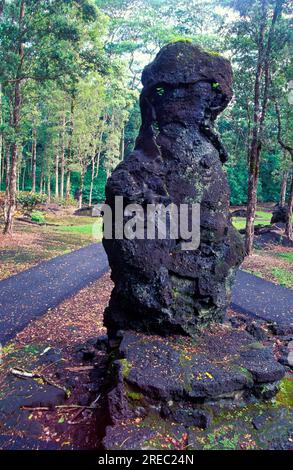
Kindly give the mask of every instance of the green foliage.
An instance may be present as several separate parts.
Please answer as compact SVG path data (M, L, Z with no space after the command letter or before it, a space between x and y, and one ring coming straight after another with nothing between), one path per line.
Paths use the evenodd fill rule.
M280 405L282 405L289 408L293 408L293 382L292 378L288 377L284 377L280 383L280 386L279 391L275 398L276 403Z
M284 253L276 253L276 255L280 257L286 259L284 260L291 262L289 263L293 263L293 252L288 252Z
M38 223L45 223L46 219L44 214L40 211L32 211L31 216L31 220Z
M121 365L122 374L123 378L127 378L130 372L131 368L131 364L124 358L125 359L120 359L120 361L119 361Z
M47 195L46 194L42 194L29 192L19 192L17 195L17 203L19 204L26 209L27 209L31 210L39 204L43 204L46 203L47 199Z
M70 233L77 233L87 235L91 235L93 231L93 225L98 223L97 222L97 221L94 222L90 224L80 225L75 225L69 226L63 225L59 227L58 226L58 231ZM102 235L102 223L100 222L99 221L99 225L100 223L99 230Z
M51 200L61 205L77 204L72 195L82 191L82 203L96 203L104 200L106 180L118 163L127 157L133 149L141 123L139 97L141 72L144 65L152 60L160 48L166 44L181 41L195 44L210 54L231 57L234 71L234 100L215 123L228 152L229 158L225 166L231 191L230 203L234 205L246 204L247 200L248 172L247 154L252 129L254 82L257 54L257 32L260 16L260 2L200 0L136 0L134 9L132 0L79 0L26 2L26 10L22 24L18 23L20 2L13 0L5 3L0 20L0 76L1 92L0 109L1 113L0 128L4 152L8 145L17 140L19 151L18 165L20 194L17 201L22 205L23 195L33 188L32 168L33 130L36 130L36 191L51 192ZM275 106L270 96L264 127L258 189L258 201L278 201L283 173L291 168L290 156L282 151L278 142ZM278 24L272 47L272 90L280 106L283 138L289 142L293 139L289 124L292 119L292 108L288 103L288 83L292 78L292 67L289 63L289 45L292 38L289 26L290 8L285 1L283 15ZM21 79L22 109L19 126L12 126L10 116L14 93L13 82ZM64 168L64 180L70 173L70 192L65 196L65 183L61 185L62 164ZM24 38L25 58L20 64L18 40ZM243 228L243 221L236 219L236 226ZM56 163L58 167L59 184L56 185ZM162 96L165 89L158 87L157 93ZM5 173L0 190L5 190ZM220 84L213 82L212 87L216 91ZM26 205L32 210L38 202ZM273 2L267 2L271 14Z
M293 289L293 274L292 270L287 269L283 268L273 268L271 271L274 277L275 277L279 284L283 286L288 288Z

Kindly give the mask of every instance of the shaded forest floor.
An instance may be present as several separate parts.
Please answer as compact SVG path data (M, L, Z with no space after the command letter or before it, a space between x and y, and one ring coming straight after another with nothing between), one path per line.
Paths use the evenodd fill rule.
M243 269L255 275L263 278L276 284L279 284L288 288L293 289L293 257L292 248L273 245L271 245L263 249L255 249L252 255L246 258L242 266Z
M15 234L11 237L5 237L1 234L3 223L0 218L0 280L15 274L36 265L41 262L78 249L91 243L101 240L102 234L102 223L101 219L84 216L78 216L72 215L73 207L53 213L46 213L46 225L32 225L19 221L15 221ZM293 288L293 258L291 248L270 244L256 248L253 255L246 259L243 265L243 269L272 282L277 283L289 288ZM266 203L258 206L256 225L269 225L271 219L274 203ZM245 218L239 217L233 217L233 224L239 230L245 228ZM230 209L245 209L245 206L238 206Z
M103 324L103 311L109 300L112 284L108 273L104 276L31 323L3 348L0 366L0 449L38 449L81 449L98 448L106 419L104 395L101 391L106 377L107 359L106 352L95 347L97 339L106 333ZM1 260L7 251L6 269L4 276L9 272L13 273L13 262L17 272L41 261L78 248L92 242L92 229L93 219L63 214L49 217L51 223L57 225L33 226L17 222L16 236L6 245L1 245ZM244 269L269 280L292 288L292 250L278 245L272 245L257 249L252 256L246 259L243 265ZM23 254L27 259L17 261L16 253ZM31 374L25 378L17 377L17 371L21 374ZM9 259L9 250L13 252Z
M0 219L0 280L8 277L36 265L41 262L78 249L91 243L96 242L101 240L102 232L102 223L101 219L89 217L72 215L69 210L56 212L55 214L51 213L46 215L46 224L42 225L32 225L28 223L16 220L15 223L15 232L12 237L2 235L3 224L3 220Z
M97 395L105 377L106 353L95 349L94 345L98 337L105 333L103 325L103 312L109 298L113 286L108 273L101 278L38 319L33 321L9 343L3 349L0 370L0 448L58 448L62 449L95 448L99 445L98 429L101 428L100 415L105 418L103 398ZM11 372L11 368L35 373L43 378L18 378ZM99 398L90 408L98 396Z
M91 449L100 448L103 431L107 422L105 398L105 384L107 380L107 353L101 346L105 330L103 326L103 311L108 302L113 284L108 273L93 283L31 323L3 348L0 369L0 449ZM246 408L234 415L224 416L222 421L215 423L215 428L205 431L199 430L199 441L203 449L233 449L239 447L243 449L258 448L253 435L245 429L252 419ZM292 407L292 374L289 370L276 399L288 408ZM246 324L247 318L229 310L227 318L237 321L243 317L243 329ZM273 342L276 355L281 354L283 343L276 338ZM266 415L269 408L265 405L261 406L256 413ZM31 377L21 378L16 376L17 372L24 374L35 374L35 378ZM180 441L171 444L171 448L178 449ZM96 347L97 339L100 339L100 347ZM166 448L170 448L170 443L168 439ZM240 434L236 433L245 425Z
M292 247L284 246L280 244L267 242L261 244L257 236L255 239L255 246L253 254L245 259L244 263L242 265L242 269L276 284L279 284L288 288L293 289L293 260ZM256 214L255 226L259 225L264 226L270 225L274 203L259 204ZM233 217L233 224L238 230L245 229L246 219L242 217ZM245 205L231 208L231 210L240 209L246 209Z

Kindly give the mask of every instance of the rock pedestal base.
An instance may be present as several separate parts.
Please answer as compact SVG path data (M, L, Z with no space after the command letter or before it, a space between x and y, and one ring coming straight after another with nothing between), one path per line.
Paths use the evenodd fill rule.
M228 429L234 436L245 432L244 446L253 447L254 433L271 422L277 440L281 433L288 432L288 425L292 424L290 410L282 406L278 406L271 400L279 391L279 382L284 376L284 369L275 359L271 350L244 330L232 328L230 324L212 326L196 339L180 336L163 338L159 336L150 336L131 331L121 332L121 342L119 347L111 353L113 358L111 376L115 378L115 384L108 396L108 402L111 425L107 427L103 444L106 449L154 449L169 448L178 449L201 448L209 444L208 437L206 443L204 436L210 436L222 420L236 413L234 424L239 420L239 432L231 427L231 422L227 421ZM273 418L267 414L269 409L274 413ZM252 432L245 428L248 421ZM270 446L275 441L271 435Z

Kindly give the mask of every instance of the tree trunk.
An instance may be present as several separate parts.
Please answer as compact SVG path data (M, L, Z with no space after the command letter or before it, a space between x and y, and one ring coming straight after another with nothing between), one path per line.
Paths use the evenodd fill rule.
M6 203L7 210L5 216L4 234L12 234L13 226L13 218L16 206L16 185L17 183L16 176L18 157L18 143L15 136L12 144L11 164L9 178L9 186ZM21 102L21 78L17 77L14 86L14 98L12 119L14 132L17 136L20 118ZM23 43L20 41L18 53L20 60L19 70L21 70L23 65L24 52ZM19 26L21 27L25 12L25 1L22 0L20 4Z
M247 212L245 242L245 250L247 255L251 254L253 248L254 232L254 224L257 200L257 190L259 171L260 157L261 153L263 136L265 119L267 111L270 83L271 51L274 32L277 20L281 14L283 2L282 0L276 0L273 16L268 36L266 48L265 45L265 34L267 19L267 11L268 5L266 0L262 0L261 9L262 17L260 21L260 25L258 41L258 55L256 72L254 90L254 103L253 124L252 137L249 152L249 172L248 191ZM261 103L261 90L263 88L262 106ZM262 76L264 72L264 82L262 87Z
M36 161L37 156L36 153L37 133L36 127L34 125L32 133L32 192L36 192L36 166L37 160Z
M43 193L44 177L44 159L42 159L41 172L40 176L39 193L41 194Z
M25 164L23 168L22 179L22 190L23 192L25 188L25 184L26 168L26 161Z
M58 198L59 196L59 156L60 155L56 154L55 161L55 197Z
M65 166L65 128L66 122L65 117L65 113L64 111L62 122L61 144L61 155L60 174L60 196L63 200L64 198L64 186Z
M3 142L3 133L1 129L0 134L0 192L1 190L3 174L4 161ZM3 123L2 104L2 85L0 82L0 125L1 127Z
M280 196L279 205L282 207L284 207L286 198L287 182L288 174L288 170L284 170L283 172L281 184Z
M125 140L125 131L124 124L121 131L121 140L120 144L121 154L121 161L125 160L124 159L125 151L124 138Z
M81 209L82 207L83 197L84 181L85 172L83 167L81 174L81 180L79 196L78 203L78 208Z
M8 208L9 202L9 191L10 171L10 144L8 144L6 150L6 165L5 184L5 192L4 211L4 222L6 221L7 217Z
M66 179L66 200L68 200L70 196L71 182L71 173L70 169L67 170Z
M50 204L51 200L51 176L50 169L48 173L47 186L48 201Z
M12 145L12 149L11 164L9 176L8 193L8 199L7 210L5 215L5 219L4 234L12 234L13 226L13 218L16 206L16 189L17 179L16 175L17 167L18 151L18 147L15 141Z
M90 185L89 198L89 206L93 205L92 204L92 200L93 186L95 175L95 159L93 156L91 164L92 162L91 179Z
M291 177L291 181L289 197L288 202L288 206L286 219L286 224L285 233L289 239L290 240L292 241L293 240L292 231L292 217L293 197L293 172L292 170Z
M262 19L260 24L260 28L258 42L258 56L254 88L254 103L253 122L252 137L248 155L249 165L248 195L247 200L247 216L246 223L245 246L245 250L247 255L251 254L253 246L254 230L254 224L257 199L258 167L258 163L257 158L258 154L259 136L260 104L261 80L263 69L263 62L264 40L266 20L266 14L265 1L262 1Z
M68 150L67 163L69 166L72 161L72 140L74 129L74 117L75 101L75 97L73 94L71 98L70 117L70 126L69 133ZM66 199L68 199L70 195L70 191L71 181L70 183L71 175L71 170L67 168L66 179Z

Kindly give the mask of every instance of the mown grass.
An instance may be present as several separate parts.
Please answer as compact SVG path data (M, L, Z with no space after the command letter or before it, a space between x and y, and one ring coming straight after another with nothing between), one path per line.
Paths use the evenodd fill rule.
M256 215L257 217L255 220L255 226L260 225L269 225L272 215L270 212L258 211L256 211ZM235 216L232 220L233 226L238 230L244 229L246 225L246 218L236 217Z
M35 226L16 221L15 226L15 232L18 237L17 243L12 239L7 238L6 243L2 243L0 250L0 279L3 279L33 266L43 261L51 259L57 256L71 252L89 244L101 241L102 237L102 219L87 217L70 216L59 214L46 214L46 223L41 226Z
M102 234L102 224L99 220L94 223L81 225L61 225L58 227L56 227L56 230L63 232L73 233L77 233L81 234L90 235L94 232L92 231L98 229Z
M256 213L255 226L260 225L270 225L272 214L271 212L260 211L256 211ZM246 224L246 218L238 217L233 217L232 220L233 225L237 230L241 230L245 228ZM293 221L293 216L292 219Z
M293 264L293 252L287 252L283 253L276 253L276 256L280 257L284 259L290 263Z
M271 271L273 275L281 286L293 289L293 272L284 268L273 268Z

